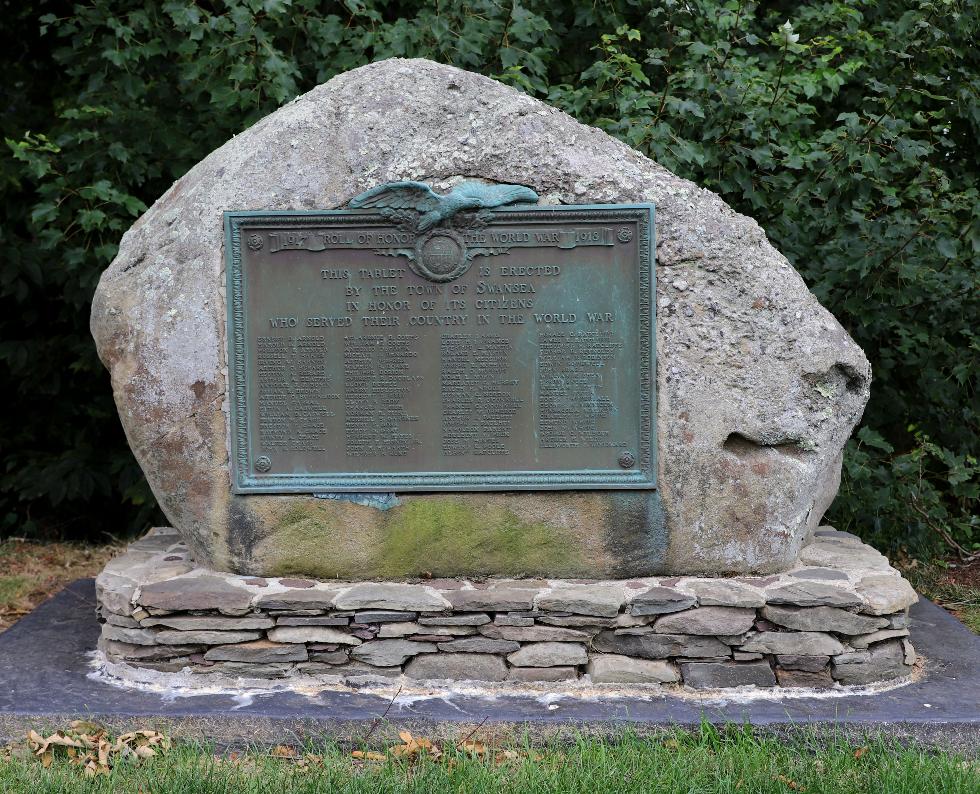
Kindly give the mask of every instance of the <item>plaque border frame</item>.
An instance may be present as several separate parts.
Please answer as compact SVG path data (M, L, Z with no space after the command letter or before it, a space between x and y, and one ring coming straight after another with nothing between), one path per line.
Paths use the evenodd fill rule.
M351 225L391 225L379 212L350 209L223 211L226 281L226 342L228 389L228 417L231 485L233 494L309 494L401 492L596 490L657 490L658 450L656 427L657 392L655 204L647 203L573 205L523 205L493 209L492 214L539 220L544 213L560 214L562 222L581 220L634 221L638 223L638 326L640 425L640 442L634 467L627 469L583 469L438 472L342 472L254 475L248 417L246 297L241 248L243 228L259 219L263 225L295 225L297 220L314 220L326 217L334 224L349 219Z

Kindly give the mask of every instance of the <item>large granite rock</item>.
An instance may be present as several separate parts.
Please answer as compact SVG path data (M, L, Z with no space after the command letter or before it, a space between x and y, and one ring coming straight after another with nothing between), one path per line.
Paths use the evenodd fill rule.
M91 325L129 441L167 515L201 563L238 573L353 578L485 574L624 577L666 572L701 573L771 572L790 566L835 494L843 445L868 398L870 371L866 358L752 219L736 214L720 198L673 174L603 133L500 83L430 61L390 59L348 72L309 92L232 139L182 177L126 234L94 297ZM232 496L227 463L223 210L297 210L340 207L364 189L401 178L423 180L444 191L465 177L531 186L546 203L656 202L659 491L649 493L620 491L400 496L388 511L350 501L297 496Z

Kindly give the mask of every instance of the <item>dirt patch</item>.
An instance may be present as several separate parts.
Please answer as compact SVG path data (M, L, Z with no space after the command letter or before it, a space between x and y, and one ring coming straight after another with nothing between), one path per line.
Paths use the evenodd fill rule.
M980 558L968 564L950 563L951 567L947 568L944 575L944 579L947 583L976 589L980 590Z
M948 611L973 631L980 635L980 560L963 563L955 558L924 563L918 560L906 558L897 560L896 565L916 589L920 593Z
M8 540L0 543L0 632L4 631L43 602L58 592L66 585L80 578L94 576L101 571L107 561L122 548L116 545L98 546L64 543L38 543L27 541Z

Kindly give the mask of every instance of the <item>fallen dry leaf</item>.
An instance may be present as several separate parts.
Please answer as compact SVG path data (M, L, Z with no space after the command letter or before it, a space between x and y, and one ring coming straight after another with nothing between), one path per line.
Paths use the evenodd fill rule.
M482 757L486 754L487 749L485 744L476 740L471 740L467 739L460 743L459 748L471 754Z
M294 747L286 745L277 745L272 749L271 754L273 757L290 759L297 757L297 752Z
M87 721L73 721L68 731L57 731L45 737L30 729L27 735L27 746L31 754L39 759L44 768L50 767L56 759L56 751L63 751L63 758L71 764L81 766L87 776L107 774L118 759L133 758L139 761L147 760L170 748L170 739L157 731L139 730L123 734L111 742L104 727Z
M323 756L308 753L296 760L296 766L301 769L308 769L312 766L320 766L323 762Z
M854 758L858 759L862 757L866 753L868 752L869 747L861 747L856 749L854 753Z
M353 751L351 754L353 758L357 759L375 761L383 761L387 760L387 756L383 753L372 751Z
M439 758L442 754L441 749L430 740L422 737L414 737L409 731L401 731L398 736L403 740L403 744L391 748L391 753L397 757L406 757L410 758L415 757L421 754L426 754L434 758Z

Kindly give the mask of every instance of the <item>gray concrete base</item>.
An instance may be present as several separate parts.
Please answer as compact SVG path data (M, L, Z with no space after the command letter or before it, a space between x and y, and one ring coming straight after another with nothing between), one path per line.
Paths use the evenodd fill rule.
M481 722L484 738L530 735L540 739L560 738L578 732L611 734L627 724L644 733L672 725L693 725L704 719L717 723L746 721L781 733L806 728L847 732L882 731L893 737L914 736L933 743L964 748L980 748L980 639L941 609L923 599L911 609L913 632L925 662L920 680L884 692L786 697L682 697L661 693L612 697L596 693L548 693L547 685L525 695L442 690L426 695L340 688L308 696L293 692L242 695L229 692L184 696L116 685L93 673L92 657L99 633L92 580L79 580L0 636L0 741L18 739L30 728L63 726L69 719L85 717L116 726L158 726L180 736L197 737L233 745L251 742L280 742L285 737L325 737L357 744L370 734L370 743L382 743L401 728L441 737L457 737Z

